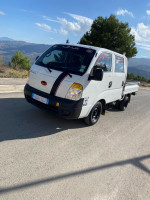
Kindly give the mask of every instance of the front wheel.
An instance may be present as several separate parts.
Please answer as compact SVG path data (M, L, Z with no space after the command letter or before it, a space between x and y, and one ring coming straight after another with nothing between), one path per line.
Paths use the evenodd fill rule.
M88 116L85 118L84 117L84 122L89 125L91 126L95 124L96 124L100 117L102 110L102 106L101 102L97 102L93 108L92 109Z

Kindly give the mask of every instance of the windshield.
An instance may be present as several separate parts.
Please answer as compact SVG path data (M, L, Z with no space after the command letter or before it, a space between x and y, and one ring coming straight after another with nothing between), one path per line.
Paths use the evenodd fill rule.
M95 50L81 47L68 45L55 45L51 47L44 53L42 55L35 63L37 65L43 66L49 68L67 72L79 75L83 75L86 71L96 51Z

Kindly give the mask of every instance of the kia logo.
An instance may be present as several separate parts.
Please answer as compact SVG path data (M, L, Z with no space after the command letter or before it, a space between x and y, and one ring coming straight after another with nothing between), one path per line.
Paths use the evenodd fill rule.
M41 81L41 84L44 86L48 85L47 84L47 82L45 81Z

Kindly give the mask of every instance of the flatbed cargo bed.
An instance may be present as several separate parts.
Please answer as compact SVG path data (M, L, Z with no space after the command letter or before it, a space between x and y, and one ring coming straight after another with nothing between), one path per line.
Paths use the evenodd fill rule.
M126 82L126 86L125 87L123 95L124 93L124 95L127 94L136 94L134 93L138 92L139 86L139 82Z

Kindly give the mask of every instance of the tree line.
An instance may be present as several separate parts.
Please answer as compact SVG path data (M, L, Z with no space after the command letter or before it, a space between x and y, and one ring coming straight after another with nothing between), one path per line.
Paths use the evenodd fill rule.
M150 83L150 79L144 78L146 77L141 76L137 75L139 76L136 76L132 73L128 73L127 75L127 79L130 80L139 81L143 82Z

